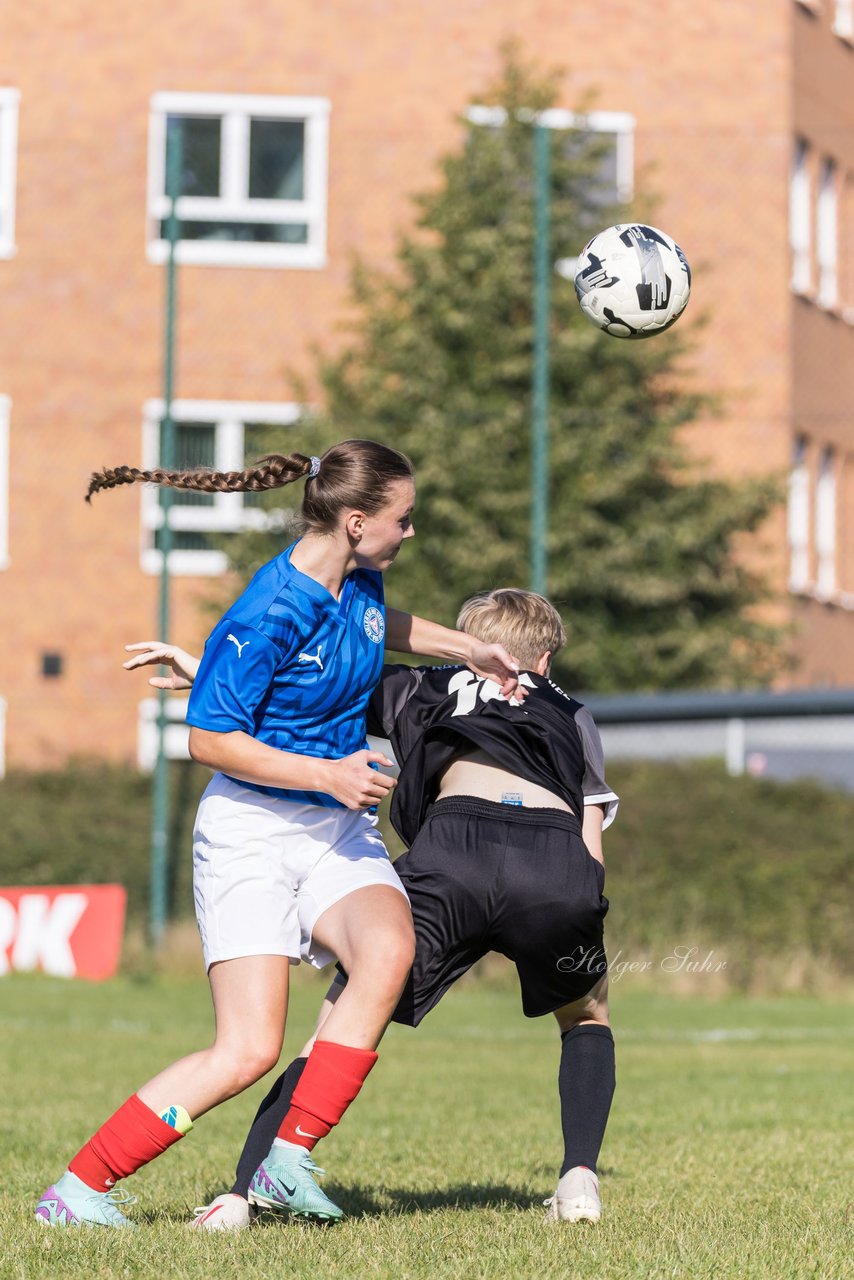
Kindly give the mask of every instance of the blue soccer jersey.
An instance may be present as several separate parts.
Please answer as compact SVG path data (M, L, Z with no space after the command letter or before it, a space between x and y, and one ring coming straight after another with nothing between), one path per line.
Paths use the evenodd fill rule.
M216 733L240 730L269 745L296 754L339 759L366 747L365 710L382 668L385 630L382 576L378 571L356 570L348 575L337 600L321 585L292 566L290 558L293 545L262 568L216 626L208 640L189 701L187 723ZM240 784L267 794L339 808L341 803L327 794L267 787L238 780Z

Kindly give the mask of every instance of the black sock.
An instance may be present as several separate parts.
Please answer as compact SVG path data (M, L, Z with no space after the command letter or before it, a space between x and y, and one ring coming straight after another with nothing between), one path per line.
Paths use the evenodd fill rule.
M581 1165L595 1171L615 1088L615 1054L613 1037L610 1028L597 1023L586 1023L574 1027L562 1034L562 1047L558 1081L561 1107L561 1117L565 1149L564 1159L560 1172L561 1176L571 1168Z
M307 1061L304 1056L292 1061L275 1082L261 1103L246 1138L238 1163L232 1192L246 1198L253 1175L268 1153L291 1103L291 1099Z

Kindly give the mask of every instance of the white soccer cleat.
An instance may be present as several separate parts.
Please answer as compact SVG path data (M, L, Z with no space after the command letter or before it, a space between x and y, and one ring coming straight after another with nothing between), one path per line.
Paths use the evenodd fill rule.
M599 1222L602 1210L598 1180L595 1174L589 1169L583 1166L576 1166L561 1177L554 1195L544 1202L548 1209L545 1219L550 1222L565 1221L584 1221Z
M251 1225L252 1215L248 1201L239 1195L232 1193L223 1193L218 1196L208 1205L196 1208L194 1218L188 1225L190 1229L206 1231L233 1231L247 1228Z

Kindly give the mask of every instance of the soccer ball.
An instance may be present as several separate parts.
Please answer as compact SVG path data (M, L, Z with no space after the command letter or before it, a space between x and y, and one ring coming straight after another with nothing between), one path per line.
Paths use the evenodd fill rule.
M601 231L588 242L578 259L574 283L583 314L595 325L614 337L638 339L655 335L670 327L684 311L690 296L691 270L683 251L666 233L645 224L619 224Z

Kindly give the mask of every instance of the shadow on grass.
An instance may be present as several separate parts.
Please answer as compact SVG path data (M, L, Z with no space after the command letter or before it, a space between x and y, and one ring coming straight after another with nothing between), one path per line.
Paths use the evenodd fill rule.
M463 1185L434 1190L422 1189L362 1186L358 1184L339 1189L333 1186L325 1188L335 1202L340 1204L349 1219L405 1216L447 1209L469 1210L478 1208L524 1210L542 1206L543 1197L506 1184L486 1185ZM191 1219L193 1211L171 1209L136 1215L136 1220L142 1222L179 1224ZM255 1220L255 1226L275 1226L290 1222L288 1213L265 1209ZM333 1224L293 1220L295 1225L308 1229L326 1229ZM222 1190L218 1188L209 1188L207 1196L208 1204Z
M351 1185L341 1191L340 1203L350 1217L400 1216L451 1208L463 1209L484 1208L526 1209L542 1204L542 1197L505 1184L490 1185L462 1185L433 1190L419 1190L382 1187L379 1199L376 1188Z

